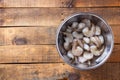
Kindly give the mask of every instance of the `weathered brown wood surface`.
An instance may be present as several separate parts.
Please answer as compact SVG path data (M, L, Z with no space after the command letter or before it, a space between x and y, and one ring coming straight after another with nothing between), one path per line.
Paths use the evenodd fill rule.
M0 67L0 79L3 80L72 80L74 79L71 79L71 77L75 77L79 78L74 80L76 80L120 80L120 76L119 78L120 72L120 63L106 63L102 66L94 70L85 71L81 71L74 69L66 64L60 63L52 63L50 64L12 64L14 65L10 64L1 64Z
M36 1L32 0L0 0L0 7L69 7L71 3L73 7L116 7L120 6L120 1L118 0L109 0L111 1L105 0L89 0L91 1L87 0L73 0L73 2L72 4L71 2L72 0L34 0Z
M0 80L74 80L70 78L72 77L77 77L79 78L75 80L120 80L120 30L120 0L74 0L71 2L72 0L0 0ZM88 12L95 13L103 17L110 25L113 31L115 44L112 54L106 63L102 66L94 70L84 71L80 71L75 69L64 63L62 59L60 57L56 49L55 42L55 38L57 29L59 25L66 17L78 12Z
M40 27L42 26L36 27L37 26L31 27L26 27L22 26L24 27L12 27L4 28L0 28L0 37L1 35L0 41L0 45L2 46L7 45L11 45L15 44L20 45L38 45L43 44L47 45L47 44L51 45L55 45L55 39L57 31L57 26L55 27L50 26L48 27ZM113 29L115 43L120 43L120 36L119 32L120 28L119 25L111 25L112 31ZM21 42L21 43L18 42L22 41Z
M106 19L108 23L113 25L120 24L119 22L120 20L120 8L6 8L4 9L0 9L1 14L0 15L0 25L3 26L58 26L62 20L66 18L68 16L72 15L73 13L86 12L90 12L95 13L101 16L105 19Z
M13 45L9 46L0 46L0 63L40 63L38 62L43 63L62 63L63 61L60 57L56 49L55 45L18 45L20 46L16 45ZM120 49L120 45L115 45L115 47L112 54L109 59L108 62L120 62L120 53L119 55Z

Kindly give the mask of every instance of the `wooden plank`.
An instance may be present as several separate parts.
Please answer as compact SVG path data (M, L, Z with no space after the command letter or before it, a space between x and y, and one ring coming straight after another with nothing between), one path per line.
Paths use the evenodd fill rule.
M115 24L113 25L119 24L120 18L120 8L6 8L4 9L0 9L1 14L0 15L0 26L58 26L62 20L66 18L68 16L72 15L73 13L84 12L90 12L95 13L102 16L106 21L108 21L109 24Z
M73 2L73 6L78 7L82 7L80 6L85 7L107 7L111 6L112 7L116 6L120 6L120 0L110 0L112 1L104 0L89 0L91 1L87 0L75 0L75 2Z
M104 0L90 0L92 1L86 0L73 0L73 2L72 4L71 2L72 0L45 0L47 1L41 0L34 0L36 1L30 0L0 0L0 7L68 7L70 3L74 6L72 7L104 7L102 6L107 7L109 7L120 6L120 1L118 0L110 0L112 1Z
M0 63L27 63L38 62L36 63L41 62L61 62L62 60L60 58L54 45L28 45L30 46L24 45L26 46L1 46L0 51Z
M66 64L56 63L58 64L13 64L15 65L11 64L6 64L8 65L1 64L0 67L0 79L3 80L14 80L12 79L17 80L120 80L120 76L119 78L120 72L120 63L107 63L102 66L98 68L93 70L83 71L78 70L74 69Z
M57 27L52 27L48 26L50 27L12 27L4 28L0 28L0 37L1 35L0 40L0 46L7 45L33 45L48 44L55 44L56 35L57 31ZM112 31L113 29L115 43L120 43L120 39L119 35L120 36L119 32L120 28L119 25L112 25L114 26L110 25L112 26Z
M59 62L63 62L63 61L59 55L58 53L55 45L32 45L26 46L28 45L24 46L26 45L22 46L15 46L11 45L13 46L0 46L0 63L34 63L43 62L41 63L48 62L46 63L52 62L54 63ZM112 54L108 60L108 62L120 62L120 53L119 55L120 49L120 45L115 45L114 49L112 53Z
M15 45L13 44L20 45L27 45L25 44L29 45L33 45L44 44L55 44L56 32L56 27L12 27L10 28L4 28L4 39L5 45L13 45L11 44Z
M114 39L114 43L119 43L120 39L120 35L119 32L120 28L119 30L120 26L119 25L113 26L111 24L112 32L113 30Z

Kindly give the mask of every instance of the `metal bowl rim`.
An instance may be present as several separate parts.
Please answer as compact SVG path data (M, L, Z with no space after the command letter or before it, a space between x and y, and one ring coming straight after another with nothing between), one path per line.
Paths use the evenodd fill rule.
M104 20L106 19L104 19L100 16L93 13L87 12L79 12L81 13L77 13L67 17L67 18L64 19L64 21L62 21L57 30L56 41L56 47L59 54L65 63L66 63L74 68L81 70L87 70L94 69L104 64L110 56L113 50L114 44L114 38L113 33L111 27L112 26L109 26L107 22ZM98 18L103 22L105 23L103 24L106 24L109 30L112 37L111 46L110 50L108 54L104 59L105 60L103 60L98 64L94 66L85 68L79 68L65 61L64 58L61 53L58 46L58 39L59 33L64 24L70 19L76 16L80 16L78 15L89 15L94 16Z

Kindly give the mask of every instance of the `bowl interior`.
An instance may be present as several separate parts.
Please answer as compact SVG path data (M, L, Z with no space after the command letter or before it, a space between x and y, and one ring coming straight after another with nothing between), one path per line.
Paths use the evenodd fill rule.
M56 42L58 49L59 53L64 60L64 61L72 66L73 66L80 69L90 69L95 68L99 66L105 62L111 53L113 46L113 41L114 43L113 38L113 37L111 29L107 23L100 17L96 15L92 14L84 13L80 13L82 14L77 14L70 17L65 20L64 21L60 26L58 31L57 40L57 44ZM96 59L96 62L95 61L94 59L93 63L96 63L95 65L87 67L88 68L83 68L77 67L73 64L70 64L69 62L69 60L66 61L65 57L63 56L66 55L67 51L63 48L64 39L63 38L64 35L61 33L59 32L64 32L66 30L67 26L71 26L73 22L77 21L78 22L82 22L80 21L84 19L87 19L92 20L90 21L96 25L100 26L102 31L102 35L104 36L105 42L105 49L103 53L100 57Z

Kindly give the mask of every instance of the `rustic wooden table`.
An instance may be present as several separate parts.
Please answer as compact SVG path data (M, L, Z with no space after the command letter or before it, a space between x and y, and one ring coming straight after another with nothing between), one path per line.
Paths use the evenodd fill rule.
M71 0L0 0L0 54L0 80L120 80L120 0L73 0L71 3ZM102 66L94 70L84 71L79 71L75 69L64 63L58 54L58 53L55 46L55 40L56 30L61 21L66 17L72 14L78 12L90 12L95 13L101 16L111 25L114 35L115 44L114 49L111 56L107 62ZM78 78L76 79L71 79L71 76L75 78Z

